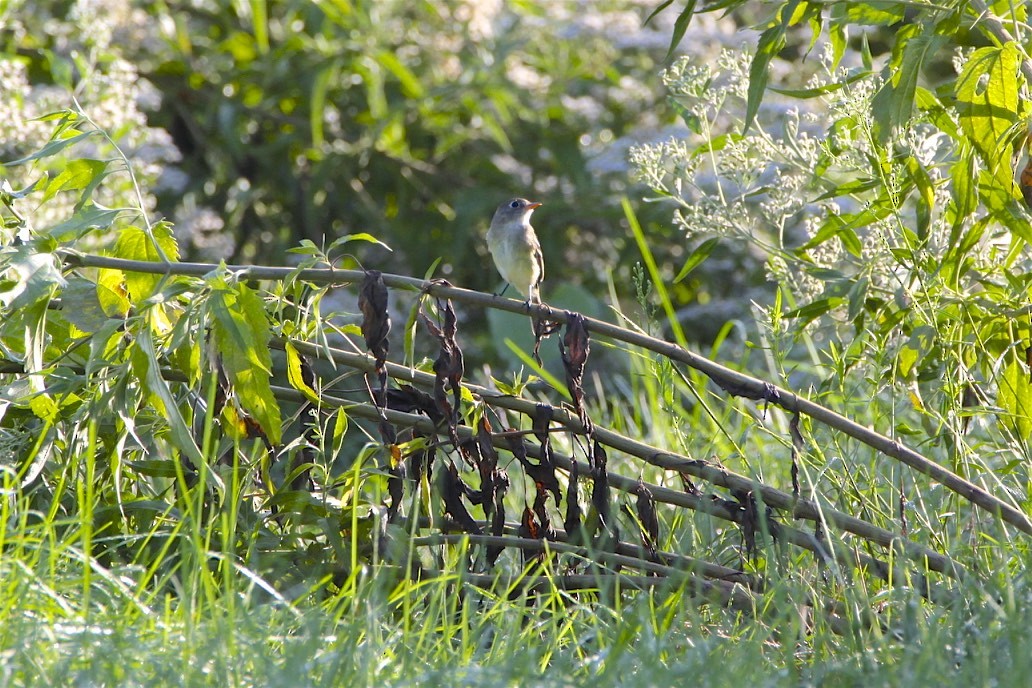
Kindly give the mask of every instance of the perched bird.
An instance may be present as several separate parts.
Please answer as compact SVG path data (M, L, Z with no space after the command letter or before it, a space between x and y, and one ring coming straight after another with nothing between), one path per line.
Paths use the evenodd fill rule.
M534 230L530 224L530 217L534 210L543 204L521 198L515 198L500 205L494 214L486 237L490 253L501 276L527 299L527 304L540 303L539 287L544 275L544 263L540 244Z

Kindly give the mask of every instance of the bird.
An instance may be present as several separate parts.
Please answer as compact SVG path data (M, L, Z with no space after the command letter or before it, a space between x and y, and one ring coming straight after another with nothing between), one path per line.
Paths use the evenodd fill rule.
M501 204L495 212L486 236L489 251L493 258L496 268L508 285L512 285L526 300L527 305L540 303L540 285L544 276L544 263L540 243L530 221L530 216L542 203L529 201L523 198L514 198Z

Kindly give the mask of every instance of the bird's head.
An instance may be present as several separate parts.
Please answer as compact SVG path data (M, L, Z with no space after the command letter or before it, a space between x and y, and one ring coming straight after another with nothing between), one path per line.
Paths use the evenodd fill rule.
M534 210L543 204L529 201L523 198L514 198L501 204L497 209L493 217L492 222L492 226L502 226L514 224L521 225L528 222L531 214Z

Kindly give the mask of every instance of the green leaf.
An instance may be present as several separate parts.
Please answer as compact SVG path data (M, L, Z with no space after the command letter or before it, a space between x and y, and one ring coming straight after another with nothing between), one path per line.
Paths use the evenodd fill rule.
M195 466L200 466L204 461L202 454L173 397L167 382L161 375L151 327L142 327L139 331L135 340L134 354L131 358L135 372L140 380L144 382L146 391L156 402L159 411L169 424L172 443L193 462Z
M54 253L38 252L31 244L18 244L7 249L6 260L6 277L16 277L17 281L11 282L9 290L0 291L0 302L14 310L23 308L33 303L49 300L57 289L64 288L67 283L62 274L60 261Z
M398 81L401 86L403 94L408 98L412 98L416 99L424 97L425 92L418 79L412 71L408 69L394 53L385 51L380 51L377 56L378 61L392 73Z
M88 202L77 208L71 218L45 229L46 233L58 241L63 241L69 238L77 238L90 231L97 229L108 229L123 210L107 208L91 202Z
M918 33L922 27L912 26L903 30L896 39L904 44L899 59L895 59L900 50L898 46L894 53L894 58L886 69L891 73L872 101L871 109L875 119L876 136L883 145L898 129L907 125L913 115L917 86L925 61L948 42L948 37L930 33Z
M376 244L391 252L392 250L387 244L377 239L373 235L363 232L361 233L350 234L340 237L332 242L327 250L327 252L351 242L356 241L361 241Z
M845 300L841 297L830 297L820 299L794 310L789 311L784 317L791 318L798 318L802 320L801 324L805 325L811 321L842 305Z
M93 333L99 331L107 321L108 317L101 305L98 296L98 285L93 282L73 274L69 279L67 287L62 291L62 311L65 317L80 330L87 333Z
M787 28L787 22L780 22L769 27L761 34L757 50L750 66L745 124L742 131L748 131L758 112L769 77L769 65L772 60L786 45L785 35ZM794 10L799 0L792 0L782 9L781 16L791 15L790 7Z
M672 4L674 0L665 0L655 8L643 22L643 26L647 26L651 20L657 16L661 12Z
M706 240L694 250L687 260L674 280L675 284L680 282L697 267L709 257L714 249L719 245L719 237L713 237Z
M97 294L98 300L106 315L113 317L124 317L128 312L131 305L127 296L125 284L125 274L119 270L100 268L97 274Z
M282 434L281 416L278 404L271 390L270 382L272 362L268 344L271 334L268 319L262 299L245 284L229 285L224 282L212 284L213 291L208 306L213 316L211 324L213 338L225 372L232 385L240 406L252 416L262 428L270 443L279 444Z
M11 186L9 180L3 179L0 183L0 198L5 202L10 202L24 198L35 192L38 186L47 181L48 177L46 172L29 185L20 189L15 190Z
M108 163L105 161L89 159L75 159L66 163L60 173L49 181L42 198L42 203L52 199L58 192L68 190L92 190L103 177ZM84 196L89 194L84 192Z
M998 382L997 404L1002 410L1000 421L1013 429L1022 440L1028 440L1032 434L1032 386L1029 379L1029 373L1015 357L1012 358Z
M927 171L914 156L908 156L906 163L908 175L918 191L918 196L916 204L917 236L923 241L928 237L933 209L935 204L933 183Z
M93 130L85 132L77 132L66 137L58 139L53 139L36 152L26 157L8 162L2 164L5 166L14 166L19 165L53 156L70 146L80 142L91 136L99 135L100 131Z
M671 42L664 60L669 61L689 26L698 0L687 0L684 8L675 22L671 38ZM656 9L649 18L650 19L670 2Z
M178 261L178 247L170 227L167 223L159 223L152 228L153 241L145 230L134 226L127 227L120 232L114 248L114 256L134 260L156 262L162 262L161 253L170 261ZM161 282L167 276L161 275L128 272L125 276L127 289L132 303L139 303L152 296Z
M870 78L874 73L870 71L862 70L855 72L840 82L835 82L826 84L819 87L804 89L789 89L770 87L768 90L779 94L801 99L808 99L817 97L838 91L858 81Z
M891 25L903 20L905 16L906 3L892 2L870 1L872 2L851 2L845 3L845 19L850 23L862 25Z
M1018 119L1020 49L1010 42L1002 47L986 47L975 51L963 68L956 85L956 106L963 131L973 144L995 181L1010 194L1018 198L1011 167L1014 152L1013 135Z
M915 328L908 341L900 350L897 360L897 365L900 376L908 377L920 360L927 356L934 346L936 339L936 331L934 327L927 325L922 325Z

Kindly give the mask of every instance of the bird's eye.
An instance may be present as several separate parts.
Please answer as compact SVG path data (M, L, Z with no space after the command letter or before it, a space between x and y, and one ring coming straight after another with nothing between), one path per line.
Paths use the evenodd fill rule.
M510 207L515 209L516 208L520 207L520 204L518 200L514 200L510 203Z

